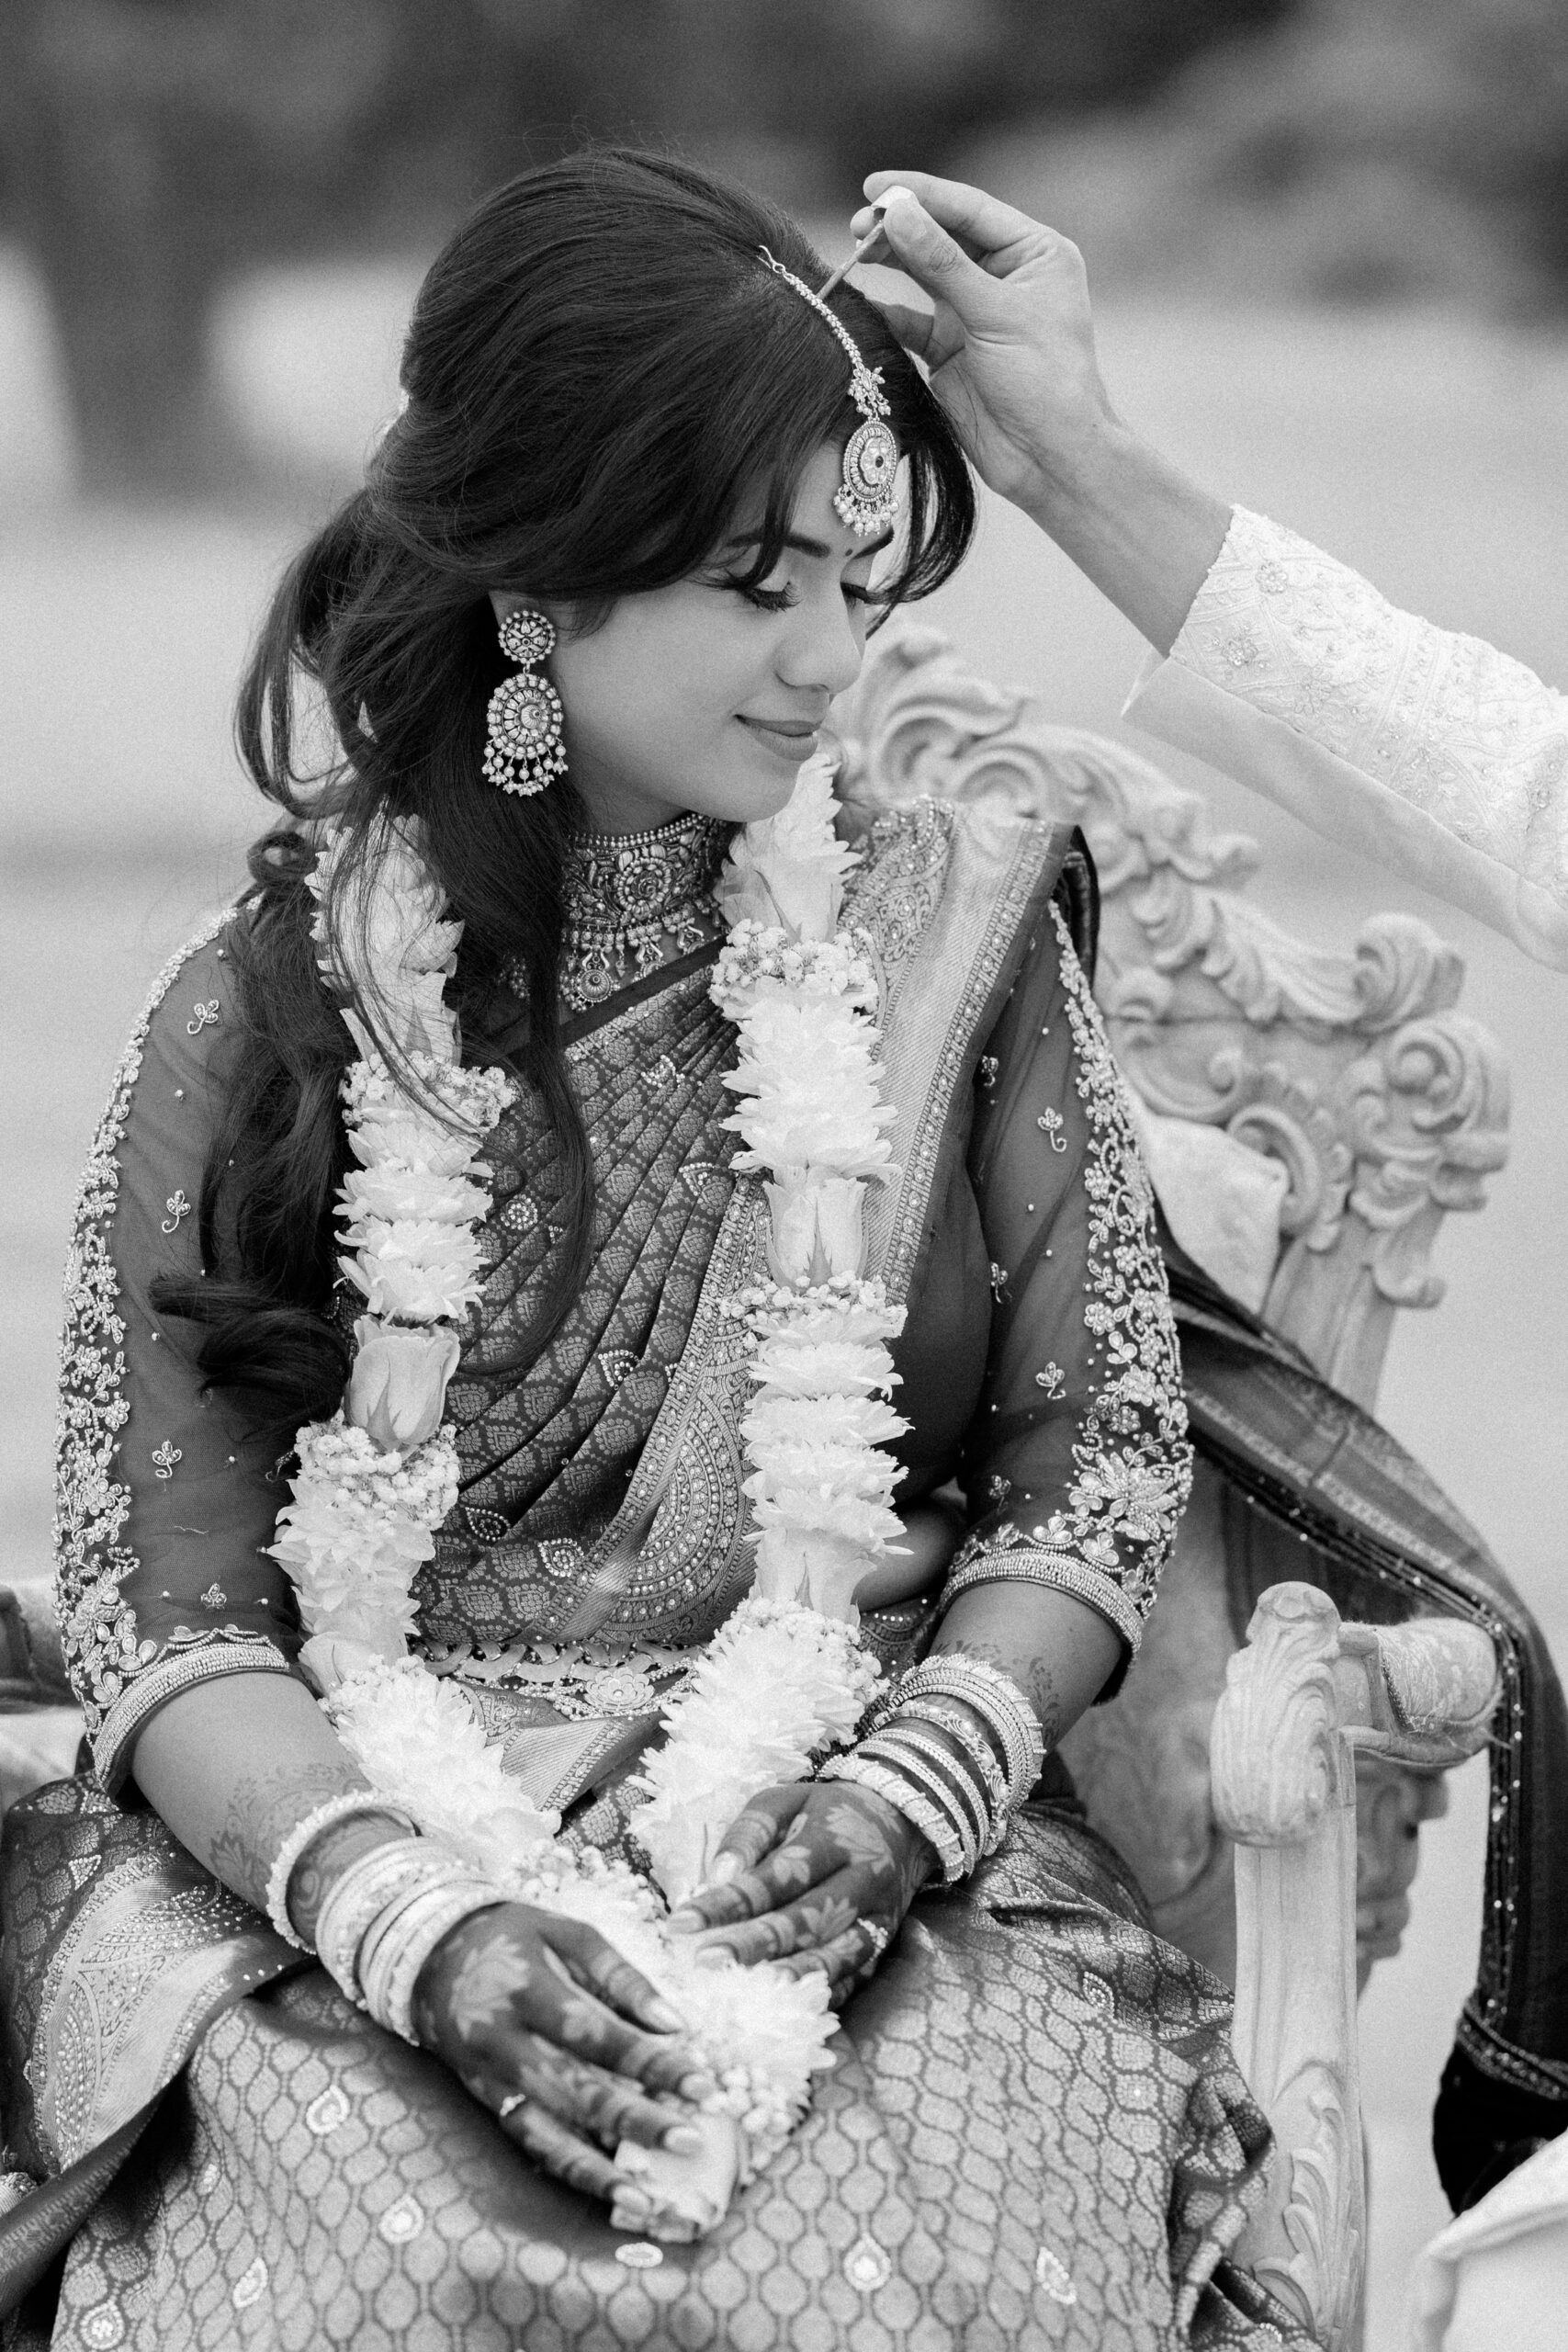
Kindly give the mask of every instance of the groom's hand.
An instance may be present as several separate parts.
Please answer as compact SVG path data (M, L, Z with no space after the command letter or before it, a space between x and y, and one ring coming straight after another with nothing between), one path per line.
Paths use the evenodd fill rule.
M882 223L895 263L931 298L933 313L894 303L881 304L895 332L931 372L931 383L987 484L1030 514L1161 653L1168 652L1227 534L1231 507L1192 481L1127 428L1113 412L1100 375L1083 259L1069 240L977 189L916 172L878 172L864 182L869 198L900 186L911 193L887 206ZM874 222L870 204L855 216L856 235L868 234Z
M930 371L931 384L981 476L993 490L1032 513L1049 501L1058 481L1090 460L1096 438L1117 426L1099 372L1084 264L1077 246L1055 232L976 188L912 171L874 173L864 183L868 199L897 187L916 199L896 198L881 218L894 264L931 298L933 313L895 302L878 302L900 338ZM868 203L852 223L857 238L870 233L876 218Z

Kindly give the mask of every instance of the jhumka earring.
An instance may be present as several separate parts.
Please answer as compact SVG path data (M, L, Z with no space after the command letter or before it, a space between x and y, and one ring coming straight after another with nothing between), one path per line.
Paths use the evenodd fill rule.
M502 790L521 796L536 795L568 771L562 741L563 710L559 696L548 680L529 673L547 660L558 642L554 626L542 612L518 607L499 623L499 639L502 651L520 665L518 673L504 680L492 693L488 707L488 741L481 765L484 777Z

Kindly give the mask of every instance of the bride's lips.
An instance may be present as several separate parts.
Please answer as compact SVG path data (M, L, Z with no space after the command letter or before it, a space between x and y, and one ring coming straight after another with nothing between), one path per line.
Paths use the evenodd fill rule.
M798 765L810 756L817 747L819 730L818 727L804 721L769 721L738 713L739 721L766 749L793 764Z

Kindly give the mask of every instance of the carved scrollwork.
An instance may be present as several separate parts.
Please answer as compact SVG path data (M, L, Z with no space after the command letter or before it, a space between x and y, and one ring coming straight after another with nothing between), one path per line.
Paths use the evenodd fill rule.
M1281 2219L1284 2245L1252 2253L1252 2267L1259 2280L1318 2333L1325 2346L1344 2347L1356 2313L1363 2246L1359 2146L1351 2148L1349 2134L1359 2130L1359 2115L1346 2101L1344 2083L1330 2065L1309 2066L1292 2087L1296 2109L1303 2110L1309 2125L1290 2143L1290 2194Z
M1427 1261L1443 1214L1481 1205L1484 1176L1505 1159L1508 1092L1502 1057L1485 1031L1453 1009L1462 979L1461 959L1423 922L1394 912L1371 918L1348 954L1295 940L1244 894L1258 854L1246 837L1213 830L1203 800L1120 744L1047 723L1031 698L977 678L933 629L906 625L875 639L859 684L834 712L846 741L845 797L864 823L924 794L953 802L998 793L1021 813L1080 824L1100 868L1102 921L1097 989L1119 1061L1151 1111L1219 1127L1283 1164L1290 1182L1280 1215L1280 1253L1263 1311L1339 1387L1371 1408L1395 1307L1432 1306L1442 1293Z
M1248 1626L1247 1645L1231 1657L1210 1737L1213 1811L1223 1831L1245 1845L1298 1844L1312 1836L1327 1805L1344 1796L1344 1772L1333 1664L1337 1650L1338 1613L1325 1593L1303 1582L1273 1585L1261 1596Z
M1395 1305L1430 1306L1442 1297L1443 1284L1427 1267L1431 1240L1443 1213L1481 1207L1484 1199L1483 1176L1505 1164L1507 1148L1508 1084L1499 1050L1488 1032L1464 1014L1448 1012L1399 1025L1345 1069L1337 1091L1340 1123L1355 1154L1356 1173L1348 1204L1371 1237L1362 1258L1381 1295Z

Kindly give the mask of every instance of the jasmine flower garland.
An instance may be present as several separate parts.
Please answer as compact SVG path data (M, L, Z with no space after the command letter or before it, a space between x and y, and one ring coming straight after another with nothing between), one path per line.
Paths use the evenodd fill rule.
M308 1634L302 1658L343 1740L374 1785L515 1896L590 1920L691 2019L723 2086L704 2159L624 2149L624 2169L657 2177L676 2233L710 2228L803 2111L834 2027L823 1977L793 1978L772 1967L697 1970L689 1948L662 1933L660 1896L626 1869L575 1855L506 1773L457 1681L431 1675L408 1652L416 1626L411 1587L456 1496L457 1450L442 1419L463 1317L479 1299L485 1139L513 1098L509 1079L462 1068L457 1025L443 999L459 942L412 827L389 827L338 962L319 920L318 951L360 1052L344 1081L344 1118L356 1163L341 1190L344 1272L364 1298L350 1382L338 1414L299 1431L299 1467L273 1549L295 1581ZM892 1173L877 1052L878 981L863 943L838 931L843 878L855 858L834 836L830 765L807 762L786 809L739 835L716 894L730 931L711 992L739 1032L736 1168L761 1178L769 1212L768 1283L727 1303L745 1331L754 1394L741 1428L758 1545L755 1589L719 1630L666 1717L667 1742L648 1762L633 1826L665 1899L678 1902L705 1880L719 1840L748 1799L771 1783L802 1778L823 1749L850 1741L879 1676L855 1636L854 1591L897 1535L891 1445L907 1426L887 1401L896 1380L887 1346L904 1316L863 1273L865 1186ZM332 894L339 845L330 835L312 888Z

